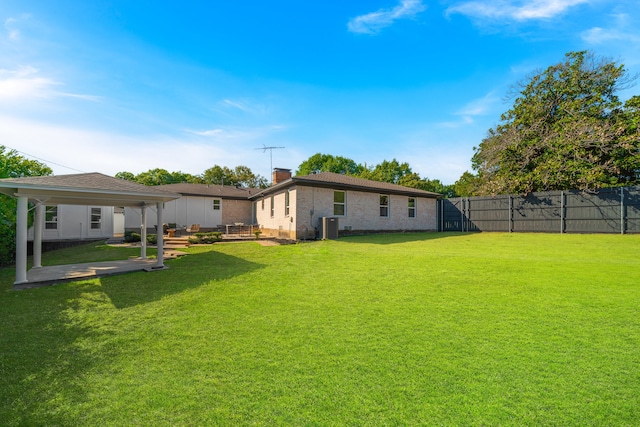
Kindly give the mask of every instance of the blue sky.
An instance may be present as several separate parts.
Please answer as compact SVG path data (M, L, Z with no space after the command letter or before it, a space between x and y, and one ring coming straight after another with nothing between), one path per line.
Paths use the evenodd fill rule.
M199 174L215 164L231 167L244 164L260 175L270 177L270 155L259 147L285 147L273 150L273 167L294 168L316 152L344 156L371 166L393 158L407 163L422 176L453 184L470 165L473 149L510 106L505 98L510 86L534 72L561 60L567 51L589 50L625 64L632 74L640 72L640 3L636 0L497 0L241 1L58 0L2 0L0 12L0 143L47 164L58 174L96 171L112 175L122 170L137 173L156 168ZM623 99L640 92L635 86L620 95Z

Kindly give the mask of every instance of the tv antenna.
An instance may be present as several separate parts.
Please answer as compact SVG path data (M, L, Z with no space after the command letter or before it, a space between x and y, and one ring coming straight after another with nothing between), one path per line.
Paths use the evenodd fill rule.
M257 150L263 150L263 152L266 152L268 149L270 153L270 173L273 172L272 159L272 154L274 149L283 149L286 147L276 146L267 146L263 144L263 147L259 148L254 148Z

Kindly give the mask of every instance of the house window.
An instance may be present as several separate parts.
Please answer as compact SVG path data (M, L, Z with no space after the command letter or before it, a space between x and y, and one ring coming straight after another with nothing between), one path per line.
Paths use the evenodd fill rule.
M274 216L275 210L274 196L271 196L270 201L270 215L273 219Z
M289 191L286 191L285 194L285 216L289 216L290 212L290 195Z
M217 199L214 199L213 202L213 210L220 210L221 206L221 200Z
M265 200L264 197L261 201L261 210L264 211L265 204Z
M344 191L334 191L334 206L333 213L334 215L343 216L346 214L346 208L345 210L346 205L345 200L346 200L346 196Z
M101 224L102 210L101 208L91 208L91 213L90 228L94 230L99 229L101 228Z
M58 230L58 215L57 206L46 206L45 215L45 230Z
M416 209L415 198L411 197L409 197L408 200L408 217L411 218L415 218L416 214Z
M380 217L388 217L389 215L389 196L387 195L380 195Z

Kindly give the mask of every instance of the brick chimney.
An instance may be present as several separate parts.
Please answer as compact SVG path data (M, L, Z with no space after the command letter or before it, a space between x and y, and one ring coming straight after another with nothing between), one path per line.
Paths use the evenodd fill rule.
M291 178L292 176L291 169L275 168L274 167L272 179L272 184L274 185L284 181Z

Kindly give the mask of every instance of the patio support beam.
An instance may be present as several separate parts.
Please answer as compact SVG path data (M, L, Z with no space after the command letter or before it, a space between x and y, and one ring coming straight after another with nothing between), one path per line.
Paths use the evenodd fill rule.
M146 205L141 206L141 228L140 232L141 238L141 258L146 260L147 256L146 254L147 248L147 230L146 209Z
M25 196L18 196L17 199L16 226L16 279L14 284L26 283L28 281L27 276L27 232L28 198Z
M163 241L163 208L164 202L157 202L157 222L158 226L157 237L157 262L155 268L163 268L164 266L163 260L164 256Z
M35 208L34 223L33 255L33 268L38 268L42 267L41 261L42 257L42 248L43 230L43 226L45 214L45 205L38 203Z

